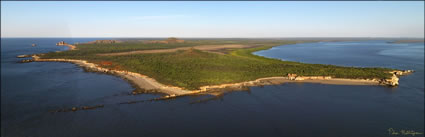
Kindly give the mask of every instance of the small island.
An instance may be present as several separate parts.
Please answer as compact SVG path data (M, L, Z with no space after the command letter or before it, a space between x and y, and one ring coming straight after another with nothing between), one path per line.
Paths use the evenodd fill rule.
M276 46L306 42L318 42L321 40L300 41L264 39L239 39L231 40L227 39L219 40L182 40L175 38L169 38L164 40L100 40L72 45L60 41L57 45L69 46L71 50L60 52L53 52L37 55L33 55L33 61L45 61L70 62L81 66L88 71L102 72L122 77L132 83L136 89L132 94L137 94L149 92L155 92L165 94L164 98L196 94L205 94L220 95L219 91L241 89L252 86L257 86L279 84L290 82L306 82L328 84L357 85L375 85L398 86L398 76L414 72L410 70L405 71L388 68L367 68L345 67L332 65L314 64L310 64L274 59L253 55L252 53L256 51L269 49Z

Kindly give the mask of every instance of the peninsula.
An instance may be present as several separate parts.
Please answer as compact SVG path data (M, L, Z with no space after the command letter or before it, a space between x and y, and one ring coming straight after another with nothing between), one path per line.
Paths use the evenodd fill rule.
M87 70L91 71L108 73L122 77L132 83L136 89L133 94L152 92L164 93L166 98L186 95L203 93L217 95L217 91L226 90L242 89L251 86L256 86L278 84L289 82L307 82L329 84L358 85L379 85L398 86L398 76L407 74L413 72L409 70L404 71L387 68L367 68L345 67L332 65L314 64L310 64L274 59L253 55L252 52L263 50L276 46L306 42L318 42L318 40L303 41L295 40L253 39L236 39L182 40L175 38L169 38L165 40L100 40L91 42L72 45L62 42L58 44L70 47L68 51L46 53L32 56L33 61L45 61L70 62L81 66Z
M61 41L55 44L58 46L65 46L69 47L69 50L74 50L77 48L73 45L69 44L64 41Z

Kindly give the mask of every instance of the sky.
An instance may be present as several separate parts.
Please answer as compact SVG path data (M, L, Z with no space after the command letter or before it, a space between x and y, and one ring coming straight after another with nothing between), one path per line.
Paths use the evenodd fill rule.
M257 1L231 2L206 1L178 2L164 1L160 2L144 1L112 1L108 2L102 1L58 1L54 2L42 1L1 1L1 37L194 37L201 38L205 37L220 38L254 38L277 37L413 37L424 38L424 1L399 2L395 1L388 2L380 1L344 1L328 2L322 1L316 2L308 1L300 2L276 1L261 2Z

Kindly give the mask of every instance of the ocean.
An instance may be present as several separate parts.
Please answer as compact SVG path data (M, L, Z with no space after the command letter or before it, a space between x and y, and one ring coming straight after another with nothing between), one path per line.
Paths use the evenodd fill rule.
M221 97L207 96L187 96L168 100L154 101L148 101L132 104L119 104L126 101L145 100L160 96L155 94L128 95L133 89L131 85L119 77L95 72L86 72L76 65L68 63L46 62L16 63L20 60L16 55L42 53L65 50L68 48L54 45L61 40L71 43L92 41L100 38L1 38L1 136L7 137L24 136L67 136L71 137L80 136L187 136L303 136L308 137L312 136L327 137L337 136L354 137L361 137L391 136L387 130L392 129L396 131L409 130L424 133L424 43L407 43L397 44L382 40L304 43L300 44L278 46L267 50L255 52L256 55L285 60L319 64L331 64L345 66L368 67L386 67L400 69L413 69L415 73L400 78L400 87L372 86L329 85L309 83L288 83L279 85L252 87L247 91L240 91L230 92ZM89 106L103 104L104 108L73 112L51 113L49 111L62 108L69 108L75 106ZM33 43L38 45L32 48Z

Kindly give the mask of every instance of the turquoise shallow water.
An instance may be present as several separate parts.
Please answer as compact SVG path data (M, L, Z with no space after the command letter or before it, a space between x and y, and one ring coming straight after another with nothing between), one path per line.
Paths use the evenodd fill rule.
M134 89L125 81L117 77L98 73L85 72L79 67L70 63L36 62L22 64L16 63L19 59L14 57L21 54L41 53L67 49L64 47L58 47L54 44L61 40L72 42L84 42L93 40L98 38L88 39L2 39L1 44L1 136L8 136L233 136L342 136L351 137L366 136L388 136L387 128L402 129L409 129L424 133L424 71L423 67L424 63L423 43L409 44L390 44L385 41L336 42L307 43L301 44L280 46L264 51L259 51L254 54L273 58L310 63L332 64L347 66L376 67L386 67L417 70L414 74L401 78L399 87L393 88L378 86L353 86L291 83L279 85L259 87L253 87L248 91L231 92L221 97L216 98L209 96L189 96L163 101L145 102L133 104L119 104L120 102L149 99L159 96L149 94L134 96L126 95ZM49 110L66 107L105 104L104 108L94 110L49 114ZM31 43L36 43L38 47L31 47Z

